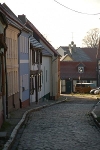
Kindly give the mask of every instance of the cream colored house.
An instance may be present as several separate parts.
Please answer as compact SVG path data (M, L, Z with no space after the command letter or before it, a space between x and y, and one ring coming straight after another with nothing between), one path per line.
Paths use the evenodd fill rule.
M8 47L8 50L6 55L7 69L8 86L8 107L10 112L13 108L17 107L15 108L19 108L19 95L18 80L19 82L18 73L18 35L20 32L19 30L14 27L10 25L8 25L8 27L6 31L6 43Z
M5 41L5 37L4 39L6 24L5 18L3 14L3 13L0 12L0 128L3 122L6 118L6 62L5 60L7 48Z
M18 78L19 73L18 56L18 38L21 32L21 30L23 27L23 25L19 19L18 21L18 19L10 9L4 2L2 5L3 14L4 14L7 21L7 26L5 32L5 38L8 49L7 48L6 59L7 76L7 103L8 113L13 110L19 108L20 108L19 93L19 84L18 86L19 80L19 76Z

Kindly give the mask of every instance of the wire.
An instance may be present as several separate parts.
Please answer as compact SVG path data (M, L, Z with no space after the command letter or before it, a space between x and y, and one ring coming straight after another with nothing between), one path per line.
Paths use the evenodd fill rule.
M99 15L100 13L92 14L87 13L78 11L70 8L66 6L55 0L54 0L55 2L64 7L68 9L77 13L88 15Z

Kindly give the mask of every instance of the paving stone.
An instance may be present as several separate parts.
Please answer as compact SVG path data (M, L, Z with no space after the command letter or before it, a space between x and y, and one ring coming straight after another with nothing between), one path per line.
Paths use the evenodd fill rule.
M74 100L68 102L55 105L51 107L45 108L39 111L33 112L30 115L26 122L25 127L20 138L18 142L17 149L20 150L26 150L24 149L31 150L75 150L100 150L100 132L92 118L89 114L95 103L95 101L90 99L91 100L83 99L72 99Z

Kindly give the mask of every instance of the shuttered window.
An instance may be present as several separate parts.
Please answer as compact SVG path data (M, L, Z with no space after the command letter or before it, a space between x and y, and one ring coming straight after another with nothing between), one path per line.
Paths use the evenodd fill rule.
M40 64L42 64L42 52L40 52Z
M36 51L36 63L39 63L39 53L40 52Z
M35 62L35 50L32 50L32 64L36 63Z
M34 76L32 77L30 77L30 94L33 95L34 93Z

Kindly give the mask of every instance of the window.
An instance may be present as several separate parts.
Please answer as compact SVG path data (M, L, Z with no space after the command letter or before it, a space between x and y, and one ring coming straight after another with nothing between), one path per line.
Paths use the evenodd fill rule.
M78 71L79 73L83 73L84 71L84 67L78 67Z
M39 77L40 75L38 73L38 89L39 91L40 83L40 78Z
M40 64L42 64L42 52L40 52Z
M39 63L39 53L40 52L36 51L36 63Z
M42 88L41 81L41 73L40 76L40 92L41 90L41 86Z
M36 63L35 62L35 50L32 50L32 64Z
M38 90L42 91L41 90L41 86L42 88L41 81L41 74L38 74Z
M43 82L43 72L42 74L42 84Z
M34 93L34 78L33 74L30 78L30 94L33 95Z

